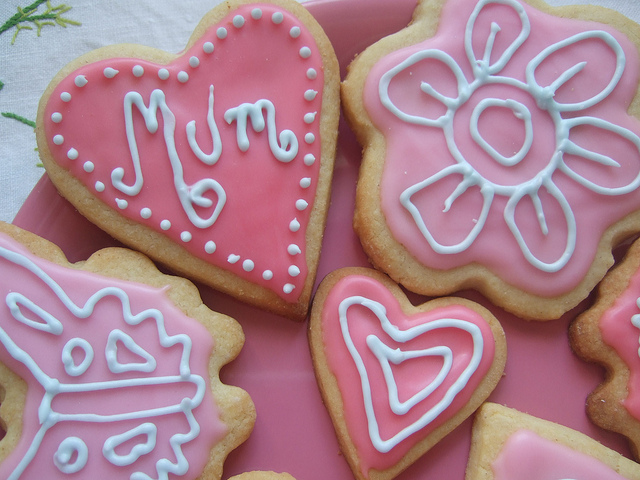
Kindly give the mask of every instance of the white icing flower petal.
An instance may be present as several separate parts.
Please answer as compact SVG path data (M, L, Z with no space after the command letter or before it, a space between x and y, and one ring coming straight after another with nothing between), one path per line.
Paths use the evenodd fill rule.
M545 205L541 200L542 187L534 191L523 189L519 191L509 199L504 211L504 217L522 252L527 261L540 270L547 272L556 272L562 269L572 257L575 248L577 233L576 220L573 212L566 198L551 180L542 184L545 189ZM540 242L531 241L534 235L531 230L519 227L516 218L516 210L524 205L522 200L528 198L532 201L536 214L536 220L540 228L539 232L544 236L553 235L566 235L564 251L555 253L555 260L544 260L539 258L541 252L533 252L529 246ZM545 209L553 209L560 214L554 215L554 231L549 231ZM561 227L560 222L565 226L564 231L558 231Z
M434 251L441 254L451 254L461 252L469 248L483 228L489 213L494 194L493 190L488 188L483 189L473 188L478 186L472 176L464 175L470 173L463 165L453 165L422 181L410 187L403 192L400 198L401 203L411 215L418 229ZM464 195L474 195L474 203L482 206L477 219L473 221L469 220L469 232L463 239L456 243L446 245L438 241L427 224L427 217L434 215L432 208L422 208L418 207L418 202L413 200L414 195L425 192L442 180L454 175L464 177L457 187L444 201L443 213L448 214L457 225L459 229L462 222L460 217L453 212L449 213L456 200ZM433 203L429 203L433 208ZM479 194L481 198L477 198Z
M455 109L466 100L465 92L469 91L469 86L462 70L453 58L446 53L436 49L430 49L417 52L388 71L381 77L378 88L381 104L401 120L409 123L426 126L442 127L447 120L446 116L447 110ZM454 80L445 82L448 86L455 82L457 86L456 97L441 93L442 81L435 85L429 82L429 72L435 71L434 64L450 71L451 75L445 78ZM403 92L403 100L396 99L390 91L395 77L404 74L416 76L416 85L414 89L408 92ZM426 109L433 110L434 115L430 115L431 111L419 112L415 111L417 106L421 108L428 104L424 100L436 101L441 105ZM438 68L441 73L443 68ZM425 100L425 95L429 97Z
M578 117L564 122L569 132L567 140L563 146L564 156L563 161L559 164L559 169L579 184L599 194L609 196L626 194L640 188L640 137L631 131L608 121L593 117ZM603 142L599 142L595 145L582 145L595 133L600 137L605 131L610 140Z
M610 95L618 83L624 71L625 65L625 55L621 45L609 32L595 30L579 33L546 48L530 61L526 68L526 80L534 96L544 96L546 104L539 106L548 110L563 112L570 112L581 111L599 103ZM601 91L587 98L569 103L564 103L558 100L556 93L561 87L574 78L584 78L584 82L593 83L593 76L586 72L586 66L591 62L596 65L595 56L593 60L576 58L576 51L573 47L583 42L591 42L595 40L599 41L614 54L616 60L615 67L611 73L611 77ZM566 69L561 71L555 80L548 85L540 85L536 73L540 66L553 55L553 69L557 69L558 62L566 64ZM571 92L576 95L585 90L572 84ZM593 67L602 71L602 67L599 65Z
M465 50L469 61L477 77L483 73L493 75L501 71L506 65L516 51L525 41L529 36L531 29L530 21L522 5L514 0L480 0L477 4L468 21L465 32ZM496 57L495 46L495 41L501 30L499 23L500 19L492 19L490 30L482 49L481 55L476 55L473 45L474 32L478 30L476 23L481 16L487 6L496 4L510 7L519 18L521 23L521 29L518 35L503 51L498 58L491 63L492 59Z

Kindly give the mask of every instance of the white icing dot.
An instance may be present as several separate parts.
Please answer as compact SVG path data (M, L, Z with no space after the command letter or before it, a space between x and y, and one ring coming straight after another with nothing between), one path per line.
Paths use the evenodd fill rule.
M74 82L77 87L84 87L88 82L88 81L84 75L78 75L77 77L76 75Z
M78 158L78 151L74 148L68 149L67 156L70 160L74 160Z
M283 288L283 292L286 294L289 294L294 290L295 286L291 284L285 284Z
M304 211L308 206L308 202L302 199L298 199L295 204L296 205L296 209L300 211Z
M243 16L241 15L235 15L232 21L232 22L235 28L240 28L245 25L245 20Z
M206 242L206 243L204 248L206 253L211 254L215 252L217 247L215 243L216 242L210 241Z
M255 265L253 261L248 259L244 261L242 265L244 270L248 272L251 272L255 267Z
M126 209L128 206L128 204L127 200L118 198L116 198L116 203L119 209Z
M240 259L240 256L235 254L230 254L227 259L228 263L233 264L237 263Z
M287 248L288 253L291 255L296 255L302 253L302 252L299 246L295 244L290 244Z
M311 183L311 178L309 177L305 177L300 180L300 186L305 189L310 187Z
M310 48L306 46L304 46L299 50L299 54L302 58L306 58L305 59L310 57L312 53Z
M180 235L181 240L186 243L192 240L192 235L191 233L187 231L183 231Z
M259 20L262 16L262 10L259 8L254 8L251 13L252 18L256 20Z
M62 135L58 134L53 137L53 143L57 145L62 145L64 142L64 138Z
M307 71L307 78L312 80L317 78L317 71L313 68L309 68Z
M272 20L274 24L279 24L283 22L284 18L284 16L282 12L274 12L272 16Z
M314 100L317 95L318 92L316 90L310 89L305 91L304 96L305 100L310 101Z
M94 187L97 192L103 192L105 189L105 185L103 182L99 181L97 181L96 183L95 181Z
M314 155L309 153L305 155L304 160L305 165L310 166L314 164L316 159Z
M295 217L290 223L289 227L290 231L295 232L297 232L300 228L301 226L299 222Z
M132 69L133 76L140 77L144 74L144 68L140 65L135 65Z
M315 136L314 134L309 132L310 133L305 134L305 136L304 138L306 143L308 144L312 144L315 140Z
M273 272L270 270L265 270L262 275L263 279L266 280L271 280L273 277Z
M219 29L218 27L216 34L219 39L223 39L227 37L228 32L227 32L226 28L222 27L220 27Z
M95 167L94 163L90 161L86 161L83 165L83 170L84 168L85 172L90 173L94 171Z
M62 114L59 112L54 112L51 116L51 120L55 123L60 123L62 120Z
M115 69L110 67L106 67L103 71L104 76L107 78L111 79L115 77L119 72L119 71Z
M178 80L182 83L186 83L189 79L189 77L188 73L184 71L180 71L177 76Z
M158 77L162 80L166 80L170 77L170 73L168 69L164 68L161 68L158 72Z
M300 36L301 32L301 31L300 27L296 26L292 27L289 33L292 38L297 38Z
M171 227L171 222L168 220L166 219L161 221L160 226L165 231L170 229Z
M199 66L200 65L200 61L198 57L194 56L191 56L189 60L189 65L193 68L195 68Z
M301 274L300 268L294 265L292 265L288 267L288 272L291 277L296 277Z
M304 117L304 122L308 124L314 123L317 112L308 112L310 113L306 113Z
M152 216L152 212L150 208L146 207L143 207L140 212L140 216L144 219L148 219Z
M204 53L210 54L213 53L214 49L214 44L211 42L205 42L203 45L203 49Z
M60 96L61 100L65 102L69 102L71 99L72 98L70 93L68 92L62 92Z

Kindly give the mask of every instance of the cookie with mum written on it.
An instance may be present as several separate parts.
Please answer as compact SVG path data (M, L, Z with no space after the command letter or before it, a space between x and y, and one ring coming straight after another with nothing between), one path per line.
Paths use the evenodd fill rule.
M640 480L640 465L617 452L605 446L583 433L553 422L532 416L504 406L488 402L481 407L476 415L473 427L470 453L465 480L500 480L515 479L524 480L563 479L599 480Z
M0 289L3 300L0 315L0 383L3 393L0 416L5 434L0 442L0 477L14 480L32 478L62 479L77 476L84 478L151 478L220 479L226 455L248 438L255 421L255 408L248 394L242 389L221 383L218 371L237 356L245 340L241 327L233 318L211 311L203 304L196 287L185 279L161 274L146 256L121 247L100 250L85 261L71 265L56 246L37 236L13 226L0 223Z
M328 206L339 115L339 70L333 48L317 22L305 8L293 0L278 0L256 3L232 0L219 5L201 20L183 52L178 55L138 45L116 45L95 50L71 62L56 75L41 98L37 120L37 137L41 159L54 185L84 216L130 247L135 248L182 275L221 290L247 303L296 319L305 318L314 282Z
M351 64L341 90L346 115L365 151L359 178L354 225L371 262L409 290L428 295L442 295L466 288L476 288L501 307L528 319L547 320L557 318L583 300L613 264L611 249L630 234L640 231L640 132L638 92L639 66L637 41L640 31L639 26L617 12L590 6L551 7L541 0L420 0L410 26L372 45Z
M635 240L624 259L608 273L598 287L596 299L593 305L572 322L570 330L571 347L582 359L602 365L606 373L602 381L587 398L586 407L590 419L600 427L620 433L628 438L633 453L636 459L640 459L640 361L639 348L640 328L640 241Z
M362 268L344 268L328 275L320 285L314 299L310 317L309 338L315 373L321 393L333 423L340 447L356 479L389 480L401 473L473 413L491 393L502 376L506 360L506 340L500 324L490 312L478 304L465 299L450 297L433 300L418 306L412 305L398 285L377 270Z

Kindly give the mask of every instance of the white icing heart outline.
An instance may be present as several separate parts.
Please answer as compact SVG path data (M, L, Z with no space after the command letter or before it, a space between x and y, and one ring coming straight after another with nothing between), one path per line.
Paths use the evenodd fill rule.
M431 423L450 405L458 393L464 389L470 378L477 369L481 361L484 350L484 340L480 328L475 324L459 319L448 318L438 319L403 330L392 324L387 316L386 309L381 303L361 296L352 296L341 301L339 307L339 321L345 343L350 354L353 359L360 376L369 435L375 449L382 453L386 453L411 435L417 432ZM359 305L369 309L378 319L384 332L397 342L404 343L424 334L440 328L458 328L469 333L473 340L473 353L468 364L441 400L428 410L415 422L409 425L391 437L385 440L381 438L378 422L373 408L372 393L367 371L363 361L349 333L347 312L352 305ZM417 398L424 399L437 387L438 379L441 385L445 378L440 379L442 372L422 390L412 397L409 402ZM412 355L434 354L428 350L422 351L413 351ZM385 375L385 379L388 386L390 378ZM367 345L371 348L369 339L370 335L367 339ZM381 358L376 354L377 360Z

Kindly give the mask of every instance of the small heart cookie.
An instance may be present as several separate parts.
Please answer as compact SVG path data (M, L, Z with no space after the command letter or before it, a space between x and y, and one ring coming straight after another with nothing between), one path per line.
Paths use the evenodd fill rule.
M360 268L345 268L329 275L321 284L313 302L309 336L315 371L324 400L334 424L341 448L356 478L381 480L395 477L474 412L493 390L501 377L506 360L506 344L503 330L493 315L478 304L463 299L451 298L434 300L416 307L411 304L399 287L385 276L373 270Z
M243 330L233 318L206 309L195 286L183 278L162 274L145 255L122 248L101 249L84 262L71 265L56 246L43 239L11 225L0 223L0 386L2 393L0 415L5 434L0 441L0 479L149 478L221 479L223 463L230 451L247 439L255 423L255 408L247 392L221 382L219 370L238 355L244 342Z
M47 172L57 188L83 215L118 239L184 275L217 288L251 304L297 319L305 317L315 276L328 204L339 113L339 70L331 44L311 15L296 2L280 0L252 5L242 2L225 3L210 12L198 25L183 53L176 55L135 45L119 45L96 50L67 65L54 79L41 99L37 123L38 148Z

